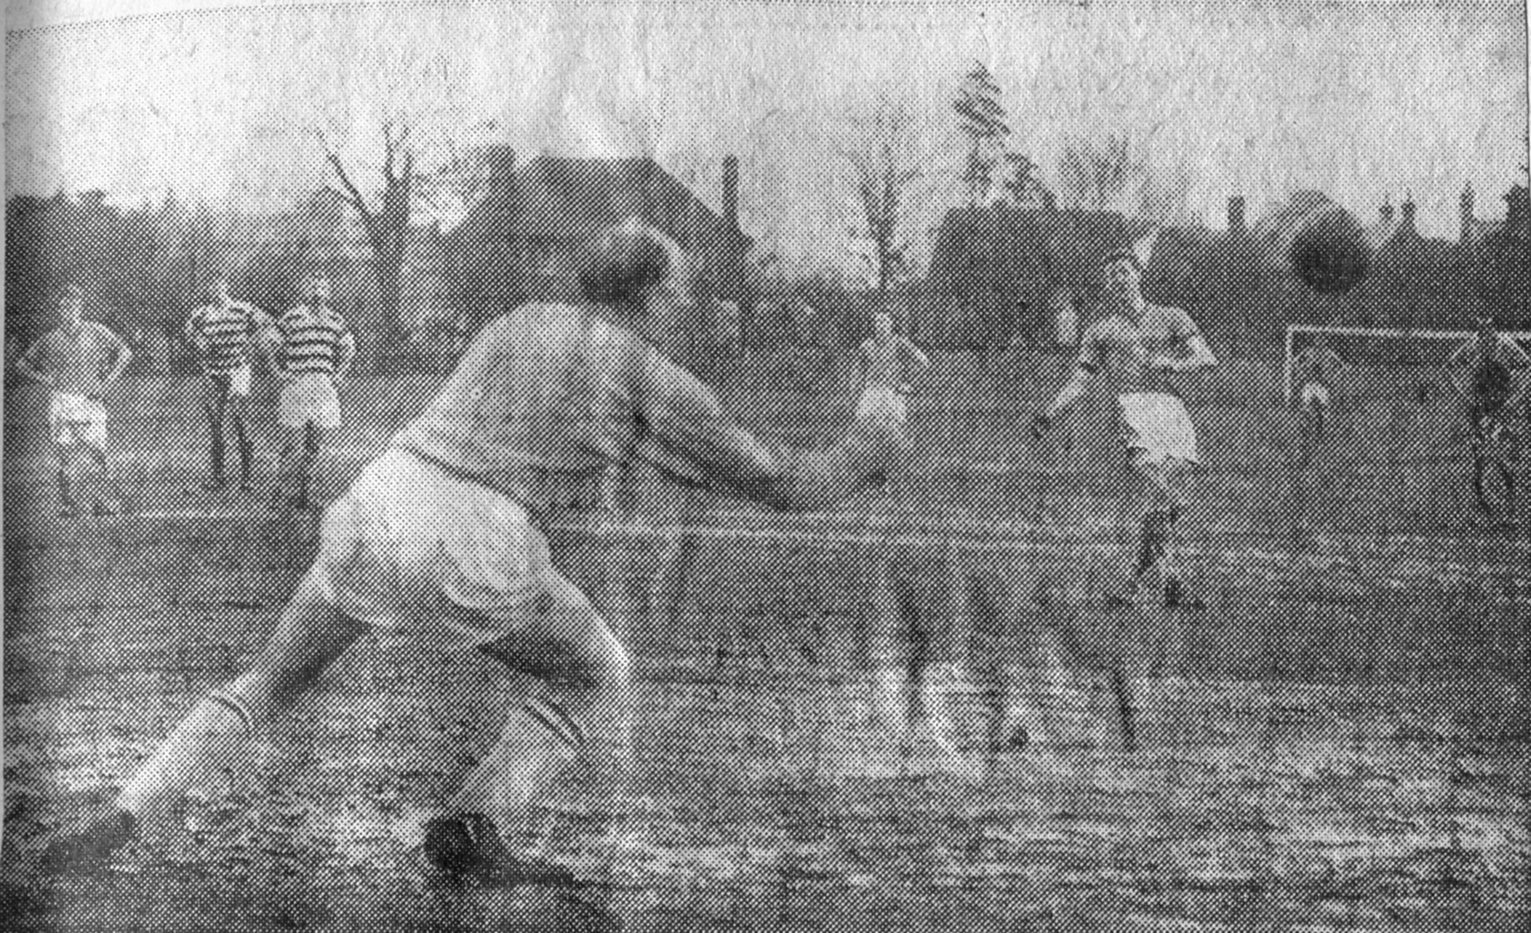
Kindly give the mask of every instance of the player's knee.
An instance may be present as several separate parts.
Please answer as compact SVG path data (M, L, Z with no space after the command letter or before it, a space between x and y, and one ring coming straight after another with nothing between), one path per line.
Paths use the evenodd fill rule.
M628 653L610 633L604 633L600 646L589 661L589 681L592 691L608 702L626 703L629 699L632 687L632 664Z

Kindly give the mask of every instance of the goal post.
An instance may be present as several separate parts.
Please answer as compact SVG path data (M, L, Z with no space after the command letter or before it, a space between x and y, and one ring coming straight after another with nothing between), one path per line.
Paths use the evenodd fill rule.
M1330 346L1351 371L1364 371L1371 367L1378 372L1411 373L1422 369L1443 370L1456 350L1476 334L1474 330L1448 330L1293 324L1286 327L1282 376L1284 400L1288 406L1293 403L1297 389L1296 358L1320 336L1329 338ZM1531 354L1531 331L1499 331L1500 335L1514 340Z

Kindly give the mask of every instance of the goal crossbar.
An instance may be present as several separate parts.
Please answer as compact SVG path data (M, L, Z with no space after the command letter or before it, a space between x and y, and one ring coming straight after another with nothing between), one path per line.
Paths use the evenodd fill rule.
M1295 393L1294 376L1294 345L1296 336L1300 334L1388 338L1416 338L1424 340L1456 340L1464 342L1474 336L1476 332L1472 330L1448 330L1393 328L1374 328L1357 326L1292 324L1287 326L1284 344L1283 378L1286 401L1290 404ZM1500 336L1509 338L1531 348L1531 331L1499 331Z

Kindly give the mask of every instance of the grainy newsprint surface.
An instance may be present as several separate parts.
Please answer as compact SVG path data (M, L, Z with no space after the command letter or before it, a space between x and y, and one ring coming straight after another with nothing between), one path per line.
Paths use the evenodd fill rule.
M1524 2L572 3L12 4L5 42L4 821L0 847L0 927L7 931L1205 931L1512 931L1531 926L1531 217L1527 170L1527 22Z

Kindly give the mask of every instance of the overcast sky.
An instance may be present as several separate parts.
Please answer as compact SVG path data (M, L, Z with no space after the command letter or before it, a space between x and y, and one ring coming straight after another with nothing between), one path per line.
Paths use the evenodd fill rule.
M1425 231L1454 236L1461 186L1474 184L1482 216L1503 215L1502 192L1524 176L1527 89L1524 3L1169 3L894 4L889 7L811 3L525 4L395 5L243 3L229 12L168 13L98 22L103 3L22 3L7 20L7 192L105 189L120 202L159 201L165 192L254 208L280 206L325 180L320 128L349 158L363 162L376 148L377 123L390 111L411 114L438 155L446 143L509 142L524 154L650 154L716 204L720 158L731 151L741 156L743 222L748 232L800 264L846 264L852 209L843 158L850 120L881 93L906 101L917 117L928 176L913 199L910 229L918 253L943 210L960 199L962 149L950 103L963 73L978 59L989 65L1004 90L1016 149L1032 155L1045 182L1056 184L1058 158L1067 139L1125 134L1159 180L1185 182L1184 218L1221 226L1228 194L1244 193L1254 214L1298 188L1319 188L1368 218L1383 199L1413 193ZM183 0L131 5L135 10L209 6Z

